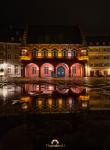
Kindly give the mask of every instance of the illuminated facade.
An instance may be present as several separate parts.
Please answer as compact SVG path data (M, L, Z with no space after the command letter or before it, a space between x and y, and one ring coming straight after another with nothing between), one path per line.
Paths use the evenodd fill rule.
M106 46L102 45L104 46L88 46L88 54L89 58L88 65L88 76L92 76L90 77L97 76L103 76L107 77L105 76L110 76L110 46Z
M19 58L20 56L20 44L18 43L14 43L0 42L0 77L1 75L2 79L6 79L10 77L20 77L21 75L21 62Z
M39 78L56 77L81 77L86 76L85 72L85 64L87 63L88 59L87 55L87 51L82 48L81 47L81 39L80 32L78 26L69 27L59 26L43 26L38 27L34 27L28 28L27 35L25 31L24 41L25 45L21 47L21 60L23 65L22 68L22 76L30 78L36 78L41 77Z
M31 78L35 78L39 77L43 78L48 77L82 77L86 76L85 65L86 64L88 60L87 51L80 47L80 44L28 44L24 46L26 47L21 47L21 58L23 66L22 69L22 76L28 77Z
M88 54L88 58L89 56L88 62L86 68L87 73L86 71L87 76L94 77L101 77L101 76L105 77L110 76L110 36L87 36L85 37L84 35L83 40L83 47L84 45L86 50L87 48Z

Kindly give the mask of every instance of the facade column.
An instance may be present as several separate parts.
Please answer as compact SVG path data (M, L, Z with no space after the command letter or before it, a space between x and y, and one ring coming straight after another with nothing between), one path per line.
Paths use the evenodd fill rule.
M69 65L69 77L71 77L71 67Z
M37 77L41 77L41 64L39 67L39 76Z
M87 76L86 73L86 64L84 64L84 74L83 72L84 75L82 76L86 77Z
M25 65L23 63L21 66L21 77L25 77Z

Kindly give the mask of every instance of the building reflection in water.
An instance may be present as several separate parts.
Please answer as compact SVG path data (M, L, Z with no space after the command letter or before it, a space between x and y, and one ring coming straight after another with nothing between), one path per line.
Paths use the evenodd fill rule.
M78 112L84 110L109 110L110 108L110 99L109 88L105 87L104 89L100 88L89 88L82 86L61 85L47 84L28 84L16 85L12 84L14 85L6 85L2 87L0 87L0 110L5 112L6 108L8 113L13 111L14 113L16 112L23 111L37 113L61 113Z
M64 113L76 111L79 111L84 108L88 109L88 101L90 100L85 97L87 97L86 88L82 87L69 87L60 85L42 84L26 84L24 87L23 92L24 90L24 94L21 98L20 101L25 104L25 105L23 105L22 104L22 109L25 110L29 110L29 108L26 104L26 103L30 103L31 105L30 110L36 112L49 113L47 112L56 113L60 112ZM23 100L24 98L24 102ZM86 102L85 100L86 99ZM84 100L84 103L83 101Z
M11 85L6 85L2 87L0 87L0 99L3 100L15 99L20 97L21 95L21 86Z

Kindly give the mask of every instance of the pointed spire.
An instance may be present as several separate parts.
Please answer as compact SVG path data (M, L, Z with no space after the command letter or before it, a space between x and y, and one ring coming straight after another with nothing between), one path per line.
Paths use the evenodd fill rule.
M28 32L28 26L27 24L24 30L23 37L23 42L22 42L24 46L27 44L27 40Z

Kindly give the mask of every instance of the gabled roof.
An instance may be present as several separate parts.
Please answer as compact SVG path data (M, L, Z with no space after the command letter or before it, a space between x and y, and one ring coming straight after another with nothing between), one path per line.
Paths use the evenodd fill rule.
M78 26L28 26L27 39L27 43L52 43L50 44L55 43L59 44L63 43L62 44L64 43L67 44L71 43L69 44L80 44L81 42L81 36L80 31Z

